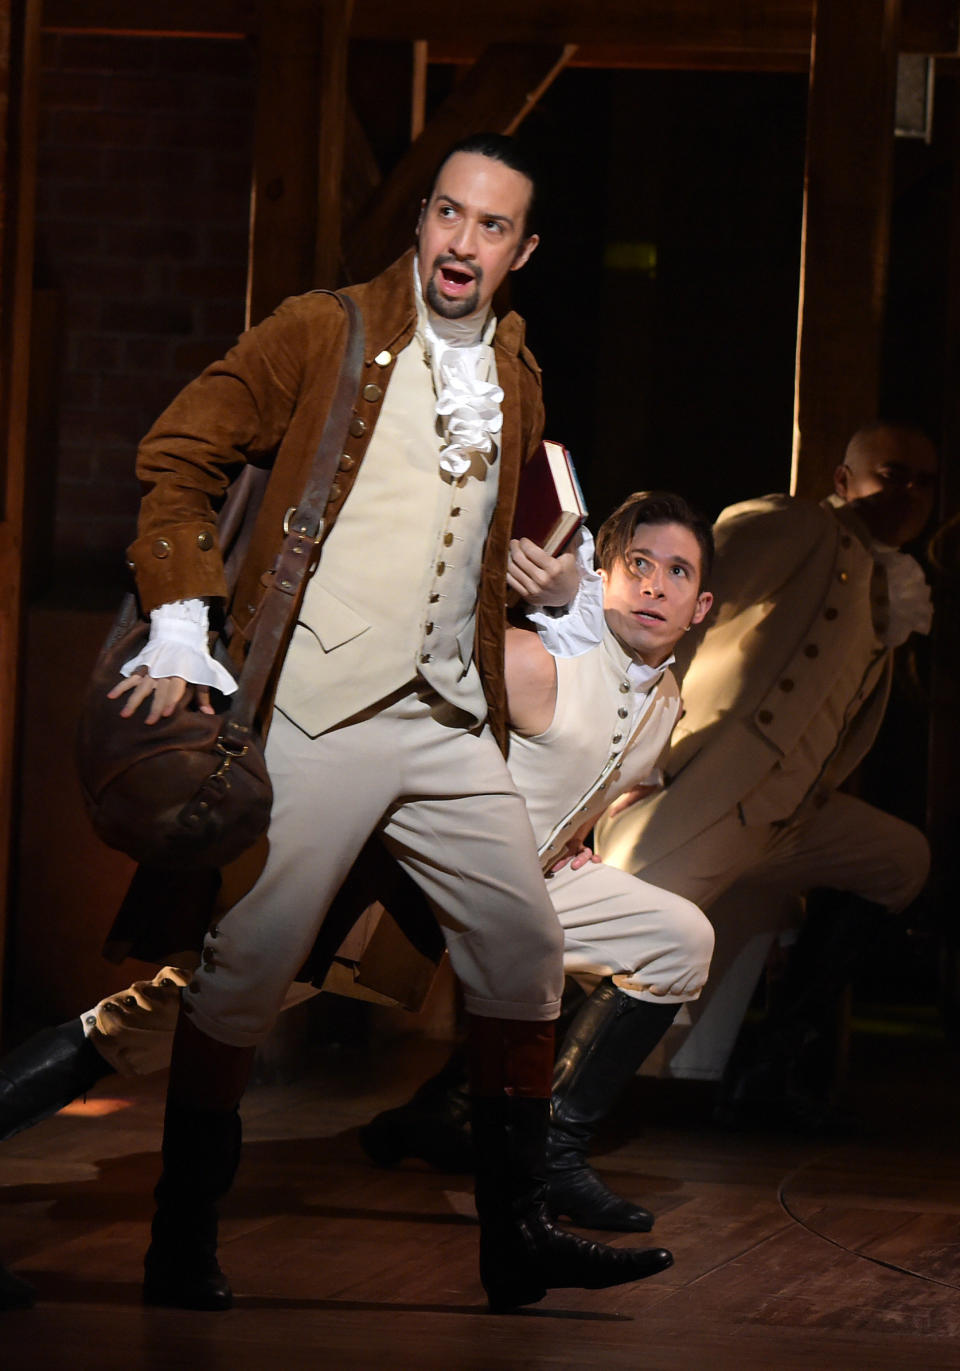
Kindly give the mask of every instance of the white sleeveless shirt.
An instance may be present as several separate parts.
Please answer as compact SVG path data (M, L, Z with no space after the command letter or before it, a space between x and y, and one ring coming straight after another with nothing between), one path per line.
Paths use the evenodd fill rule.
M602 643L577 657L555 659L558 695L552 724L542 733L529 738L511 731L508 766L527 805L544 868L554 862L574 832L597 818L620 793L647 780L666 746L680 709L679 690L669 669L644 685L637 687L627 673L632 660L607 627Z

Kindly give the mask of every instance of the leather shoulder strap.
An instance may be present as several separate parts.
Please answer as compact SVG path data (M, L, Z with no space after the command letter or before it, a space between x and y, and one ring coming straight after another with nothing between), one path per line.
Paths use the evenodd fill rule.
M256 625L228 716L236 726L251 725L278 655L286 642L310 572L315 568L324 534L323 513L345 443L362 372L364 349L364 330L361 312L349 295L334 294L347 315L348 333L336 389L298 506L289 512L284 522L285 537L271 581L258 614Z

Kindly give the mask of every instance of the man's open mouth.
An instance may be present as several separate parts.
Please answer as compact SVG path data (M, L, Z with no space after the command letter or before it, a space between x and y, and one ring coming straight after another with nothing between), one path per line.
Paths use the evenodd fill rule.
M468 288L474 283L475 277L471 272L444 264L440 269L440 277L445 287L452 291L460 291Z
M664 616L655 611L646 609L632 612L634 617L642 621L646 620L660 622L665 622Z

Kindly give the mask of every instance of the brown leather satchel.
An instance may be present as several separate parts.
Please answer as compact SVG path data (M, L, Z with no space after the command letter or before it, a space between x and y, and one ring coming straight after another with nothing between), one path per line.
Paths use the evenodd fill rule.
M120 666L140 651L149 636L149 621L139 613L134 596L127 596L101 652L85 696L78 730L77 761L85 805L100 838L144 864L184 869L225 865L245 851L268 826L273 793L264 759L264 740L257 716L270 677L289 637L308 577L318 559L328 494L346 438L363 363L363 322L358 308L347 295L336 295L348 318L348 337L334 398L300 502L285 520L285 540L259 612L235 693L226 699L223 713L202 714L188 700L169 718L146 725L147 704L126 720L119 717L124 701L106 698L120 677ZM218 528L229 583L236 578L269 475L249 466L234 483L219 515ZM211 650L224 665L235 671L220 641Z

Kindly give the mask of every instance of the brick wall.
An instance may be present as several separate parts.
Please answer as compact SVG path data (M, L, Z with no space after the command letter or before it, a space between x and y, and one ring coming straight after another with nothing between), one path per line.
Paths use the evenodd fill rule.
M228 347L243 325L254 89L253 54L246 42L47 34L44 43L37 223L37 285L54 293L59 319L55 338L39 339L48 356L59 421L47 481L56 487L56 555L69 567L122 566L122 550L132 535L139 490L132 474L136 443L163 406L189 378Z

